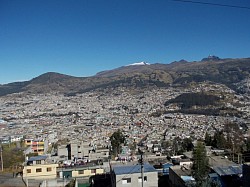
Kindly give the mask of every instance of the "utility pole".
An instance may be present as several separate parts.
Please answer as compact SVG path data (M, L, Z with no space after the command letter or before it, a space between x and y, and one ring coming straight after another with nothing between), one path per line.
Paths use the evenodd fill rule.
M3 150L1 145L0 149L1 155L1 169L3 173L3 158L2 154Z
M111 180L111 187L113 187L115 182L115 179L113 179L114 175L111 164L111 156L108 156L108 160L110 168Z
M139 161L140 165L141 163L141 173L142 187L143 187L144 183L144 169L143 156L144 152L142 150L138 149L138 151L141 156L140 160Z

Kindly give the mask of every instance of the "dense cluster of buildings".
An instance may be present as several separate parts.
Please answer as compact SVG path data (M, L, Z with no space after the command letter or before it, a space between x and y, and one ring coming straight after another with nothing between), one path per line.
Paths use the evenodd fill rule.
M62 165L54 163L50 157L46 156L40 156L30 157L25 163L23 169L22 177L27 184L30 183L34 185L35 181L42 186L63 186L73 180L75 181L75 186L80 186L84 184L90 186L104 186L102 185L117 187L132 186L130 187L140 186L149 187L167 186L176 187L183 187L195 185L196 182L192 174L192 170L191 168L193 163L192 159L188 157L189 153L178 156L174 156L166 163L160 165L160 167L146 161L141 162L139 159L135 161L127 162L112 161L99 163L100 164L93 164L93 162L89 162L82 165L72 165ZM208 154L210 169L207 177L208 181L213 182L222 187L239 186L247 187L249 184L249 179L250 165L246 164L237 164L229 160L223 156L217 156L213 154ZM167 179L163 185L160 185L160 179Z
M69 179L74 178L88 177L94 175L115 172L116 178L111 177L113 184L119 186L130 183L133 187L135 181L139 182L145 180L145 186L156 186L159 185L151 181L151 177L156 178L154 181L158 181L157 175L158 171L149 164L145 164L145 171L152 172L143 179L139 175L128 179L123 177L132 173L125 173L132 169L138 171L137 164L133 164L134 161L138 163L136 152L138 145L147 147L147 155L144 156L146 161L167 157L161 154L163 149L160 144L164 140L171 141L177 137L181 139L190 138L193 140L204 139L206 133L213 135L216 130L223 129L225 123L229 121L241 124L249 124L247 116L250 114L250 104L248 96L241 96L236 94L230 89L224 86L202 83L199 87L188 87L184 89L170 88L158 88L142 92L138 90L128 90L122 88L100 91L94 91L78 94L74 96L69 96L57 93L45 94L23 94L23 93L8 95L0 98L0 139L1 143L7 143L23 141L27 148L24 152L26 156L30 153L37 153L38 157L27 158L27 162L24 167L23 176L27 178L35 178L40 175L55 178L60 178L62 183ZM223 93L223 97L230 98L225 105L239 111L243 112L243 117L219 116L210 116L194 114L172 113L178 107L173 105L167 106L164 105L165 102L183 93L195 92L200 92ZM118 161L113 161L115 164L120 163L122 165L111 168L108 161L110 158L110 141L109 137L118 129L122 130L126 138L127 148L124 147L124 154L119 155ZM170 182L173 172L178 174L177 170L189 172L188 160L184 165L170 167L169 172ZM183 179L191 181L190 175L180 175L183 176L190 176ZM175 184L176 179L172 179L172 185ZM246 130L243 136L248 136ZM162 115L153 115L158 112ZM132 151L133 145L136 145Z

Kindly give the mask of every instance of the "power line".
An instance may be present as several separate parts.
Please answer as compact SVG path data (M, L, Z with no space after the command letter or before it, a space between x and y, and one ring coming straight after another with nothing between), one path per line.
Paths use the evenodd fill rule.
M223 4L215 3L203 2L199 1L185 0L171 0L177 2L190 3L197 4L208 5L215 6L226 7L233 8L246 9L250 10L250 7L244 6L233 5Z

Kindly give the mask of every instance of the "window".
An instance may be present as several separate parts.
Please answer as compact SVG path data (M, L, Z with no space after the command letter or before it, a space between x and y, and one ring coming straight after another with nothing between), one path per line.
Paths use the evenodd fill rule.
M91 173L96 173L96 170L95 169L91 169Z
M27 173L31 173L31 169L27 169Z
M138 177L138 182L142 182L141 177Z
M131 183L131 178L123 178L122 180L122 184L126 184Z
M41 164L41 160L36 160L36 164Z
M147 176L144 176L144 182L148 181L147 180ZM139 177L138 178L138 182L142 182L141 178L142 179L143 178Z
M84 174L84 170L80 170L79 169L78 174Z
M47 169L47 172L51 172L52 170L51 166L50 168L49 166Z
M42 168L36 168L36 172L39 173L37 172L42 172Z

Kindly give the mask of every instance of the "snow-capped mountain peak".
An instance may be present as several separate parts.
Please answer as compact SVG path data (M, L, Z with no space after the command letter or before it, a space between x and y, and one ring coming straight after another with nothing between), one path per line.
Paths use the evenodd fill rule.
M142 65L151 65L149 63L145 62L139 62L135 63L127 65L128 66Z

